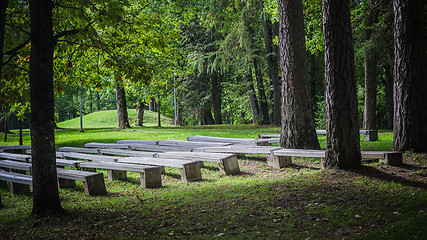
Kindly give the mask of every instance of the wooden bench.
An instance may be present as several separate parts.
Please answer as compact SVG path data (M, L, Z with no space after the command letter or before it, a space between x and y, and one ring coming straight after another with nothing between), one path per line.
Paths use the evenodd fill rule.
M108 180L119 179L123 180L127 179L126 172L136 172L140 173L140 179L142 188L157 188L162 186L161 179L161 171L162 171L161 167L151 166L132 164L121 163L109 162L84 162L80 163L80 167L87 169L89 168L96 169L103 169L107 170L108 176ZM119 172L125 175L114 176Z
M24 152L25 150L29 150L31 149L31 145L9 145L5 146L0 146L0 152Z
M263 146L259 146L237 145L231 145L233 146L215 147L206 147L196 148L192 150L195 152L201 152L222 153L229 153L234 154L238 157L245 157L246 154L262 154L267 155L268 158L270 156L270 152L275 150L282 149L279 147Z
M10 194L31 194L30 185L32 185L32 178L30 175L22 174L23 173L8 172L0 169L0 181L3 182L9 182L9 188ZM5 184L0 184L3 185Z
M57 152L74 152L78 153L95 154L99 154L99 149L93 148L87 148L69 147L61 147L59 148L58 148Z
M233 144L252 145L258 145L256 139L249 139L233 138L215 137L207 136L203 136L195 135L197 136L192 136L187 138L187 141L202 142L212 142L229 143Z
M102 173L98 173L75 170L61 168L57 168L58 185L62 188L68 188L75 187L75 181L77 180L83 182L84 190L85 194L90 196L101 195L106 195L106 190L103 175ZM19 162L13 161L4 160L0 162L0 166L7 168L11 170L20 170L25 171L31 173L32 164L30 163ZM18 191L28 193L30 192L29 187L32 183L29 184L15 181L10 180L6 180L10 182L11 193ZM20 173L21 175L28 176L23 178L30 178L32 176ZM24 177L23 176L19 176L18 180ZM15 186L20 183L22 185Z
M65 159L70 159L68 158L85 160L91 161L102 162L117 162L119 158L120 157L106 156L98 155L81 153L69 152L56 152L57 156L57 157L61 157Z
M175 167L181 169L181 179L184 181L193 181L202 179L201 175L200 162L196 161L185 161L173 159L154 158L142 157L125 157L118 160L119 163L124 163L137 164L148 165L168 167Z
M156 154L157 153L151 152L138 151L119 149L98 149L100 153L100 154L105 155L123 156L134 157L154 157Z
M94 142L90 143L87 143L83 146L86 148L98 148L115 149L130 149L128 144L109 143L99 143Z
M378 141L378 131L376 130L360 130L359 133L364 135L364 141ZM260 134L259 136L258 134L258 139L268 139L272 138L275 139L279 139L280 138L280 134ZM316 134L321 135L326 135L326 130L316 130ZM278 140L273 140L276 141L278 142Z
M6 159L19 161L26 162L30 162L31 156L29 155L13 153L8 153L0 152L0 159Z
M281 168L292 164L292 157L300 157L325 158L326 150L319 150L297 149L280 149L278 150L271 151L270 156L267 161L268 165L277 168ZM403 157L401 152L391 152L369 151L361 151L361 159L376 159L383 160L386 164L391 165L397 166L402 164L402 159Z
M163 153L157 153L155 157L171 159L188 160L194 160L204 162L214 162L219 164L219 168L221 173L227 175L235 174L240 172L239 164L235 155L233 154L216 153L198 152L167 152Z

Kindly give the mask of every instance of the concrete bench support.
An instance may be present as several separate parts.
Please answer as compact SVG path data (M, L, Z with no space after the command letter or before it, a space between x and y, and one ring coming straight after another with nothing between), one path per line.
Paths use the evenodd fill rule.
M364 141L378 141L378 132L377 130L362 130L359 132L363 133L361 132L363 131L364 137Z
M102 173L98 173L100 174L96 174L88 176L85 179L85 181L83 181L84 189L85 194L91 196L102 195L106 195L107 192L106 191L105 185L104 178Z
M193 181L202 179L201 173L200 164L199 162L192 162L188 163L182 164L181 173L181 179L184 181Z
M274 168L279 169L288 166L292 164L292 157L288 156L276 156L272 153L275 151L271 151L270 156L267 157L267 165Z
M158 168L149 168L145 169L144 173L141 173L140 179L141 181L141 187L146 188L158 188L162 187L161 178L162 169L163 170L165 169L160 167Z
M60 178L58 178L58 184L60 188L72 188L76 187L76 185L75 180Z
M126 171L118 170L107 170L107 177L109 181L116 180L127 180L127 173Z

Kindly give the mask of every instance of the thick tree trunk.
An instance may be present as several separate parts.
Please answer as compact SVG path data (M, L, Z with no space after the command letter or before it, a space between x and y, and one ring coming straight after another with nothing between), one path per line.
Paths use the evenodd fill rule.
M117 106L118 122L118 126L121 130L122 129L130 128L130 126L128 118L127 108L125 92L124 86L120 76L119 76L115 74L116 94Z
M201 107L201 125L212 125L214 124L214 120L212 116L210 104L206 104L202 106Z
M326 125L327 137L326 156L323 165L326 168L332 168L349 169L359 167L361 163L360 144L359 124L357 104L357 94L354 63L354 51L351 30L349 0L323 0L323 22L325 49L325 68L326 90Z
M33 204L32 215L44 215L50 212L57 213L63 212L59 197L56 167L56 161L54 131L54 104L53 81L53 63L54 41L52 23L52 16L53 2L50 0L29 0L30 12L31 32L30 36L31 44L30 62L29 69L31 108L31 139L32 161L33 193Z
M377 60L375 43L370 43L365 50L365 57L364 61L365 71L365 99L364 108L363 125L363 129L372 130L377 130L376 104L377 90ZM370 0L367 15L365 21L365 42L371 41L371 38L373 33L372 26L377 22L378 16L378 11L374 6L377 0Z
M140 101L138 105L138 126L143 126L144 114L145 103L142 101Z
M222 77L221 73L217 72L215 72L211 74L211 87L212 99L212 103L214 118L214 123L217 124L222 124L222 118L221 114L222 108L221 109L222 97L222 86L221 88Z
M394 69L394 138L393 149L396 151L403 151L412 150L415 152L427 152L427 125L425 122L427 118L427 113L426 109L427 103L427 84L426 77L427 73L426 66L427 59L426 52L426 47L427 41L425 27L426 21L424 1L402 0L393 0L394 12L394 46L395 50Z
M277 23L273 24L269 20L262 16L262 22L264 39L265 49L266 58L269 70L269 76L272 84L273 98L273 124L277 126L281 124L281 90L279 72L278 55L277 46L273 44L273 38L277 35L278 27ZM264 2L260 1L261 8L263 8L263 3Z
M3 62L4 44L5 30L6 10L9 4L8 0L4 0L0 1L0 80L2 75ZM0 131L4 131L6 140L7 140L7 130L4 126L4 121L5 120L1 119L2 115L6 116L6 111L3 113L0 112ZM1 104L3 97L4 97L2 93L0 93L0 111L3 111L4 109ZM0 89L3 89L3 83L4 82L0 81Z
M315 128L314 113L311 105L311 101L309 91L308 74L307 70L303 15L302 0L288 0L290 1L279 0L279 44L281 56L282 88L282 122L280 146L287 148L299 148L320 149Z

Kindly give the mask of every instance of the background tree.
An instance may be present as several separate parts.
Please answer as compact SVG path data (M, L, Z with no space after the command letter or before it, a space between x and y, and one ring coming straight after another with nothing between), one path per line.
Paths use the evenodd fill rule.
M306 51L304 33L303 8L301 0L297 0L285 1L279 0L279 42L281 61L280 65L282 74L282 124L280 142L280 146L287 148L301 148L320 149L320 147L315 129L314 119L314 115L309 94L309 90L306 57Z
M359 167L361 163L359 126L357 106L357 98L356 83L354 65L354 53L351 29L349 1L331 0L323 0L323 20L325 51L325 68L326 90L326 124L327 138L326 155L323 164L325 168L334 168L347 169Z
M31 139L32 161L33 197L33 204L32 215L43 215L49 212L59 213L63 211L59 198L58 184L57 180L54 132L54 105L53 82L53 64L54 40L52 22L52 16L53 2L50 0L30 0L31 44L31 50L29 74L31 93Z
M369 0L367 8L365 14L364 32L365 41L369 44L366 44L365 51L364 68L365 66L365 99L363 119L363 129L372 130L377 130L377 119L376 115L377 105L377 61L376 44L374 41L370 41L372 37L373 33L373 28L375 24L378 20L378 6L376 6L376 0Z
M425 14L426 4L422 1L394 0L394 46L395 50L394 69L394 136L393 149L397 151L403 151L412 150L416 152L427 152L427 125L424 123L427 118L427 112L424 107L427 106L427 82L425 78L427 73L425 65L427 61L426 44L426 18Z

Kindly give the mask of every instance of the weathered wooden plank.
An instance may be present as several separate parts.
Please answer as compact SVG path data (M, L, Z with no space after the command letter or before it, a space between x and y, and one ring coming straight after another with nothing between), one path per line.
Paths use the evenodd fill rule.
M184 181L189 181L200 180L201 178L200 162L196 161L185 161L173 159L154 158L138 157L127 157L119 159L118 163L125 163L138 164L149 165L169 167L176 167L181 169L181 179Z
M161 140L117 140L116 142L119 144L131 145L132 144L137 144L154 145L158 145L158 142Z
M156 152L175 151L191 151L192 149L191 147L175 146L167 146L153 145L135 144L131 144L129 145L130 149L137 151L147 151Z
M63 157L61 158L70 158L87 160L92 161L98 161L117 162L118 158L120 157L106 156L100 155L86 154L82 153L66 152L57 152L57 154L61 154L59 155Z
M219 164L219 168L222 173L227 175L234 174L240 172L239 164L235 155L233 154L216 153L198 152L166 152L164 153L160 153L156 154L157 157L162 158L176 159L185 160L194 160L204 162L215 162Z
M0 159L6 159L20 161L25 162L29 162L31 157L30 155L20 154L12 153L8 153L0 152Z
M196 148L192 150L195 152L202 152L221 153L244 154L270 154L270 151L280 149L280 147L260 146L235 145L231 145L233 146L217 147L208 147Z
M158 145L163 146L174 146L191 148L202 147L208 147L225 146L232 145L231 143L213 142L203 142L189 141L169 140L160 140L162 141L158 141Z
M99 143L94 142L90 143L86 143L85 146L84 144L85 148L103 148L120 149L129 149L129 145L127 144L108 143Z
M151 152L138 151L119 149L99 149L99 152L104 155L124 156L133 157L155 157L153 156L157 154L153 152Z
M31 172L32 164L30 163L16 161L8 160L0 160L0 167L10 169L25 171Z
M61 147L56 151L61 152L73 152L80 153L95 154L99 154L99 150L95 148L87 148L69 147Z
M203 136L195 135L197 136L188 137L187 139L188 141L203 142L218 142L225 143L240 144L253 145L257 145L256 143L256 139L249 139L233 138L215 137L207 136Z

